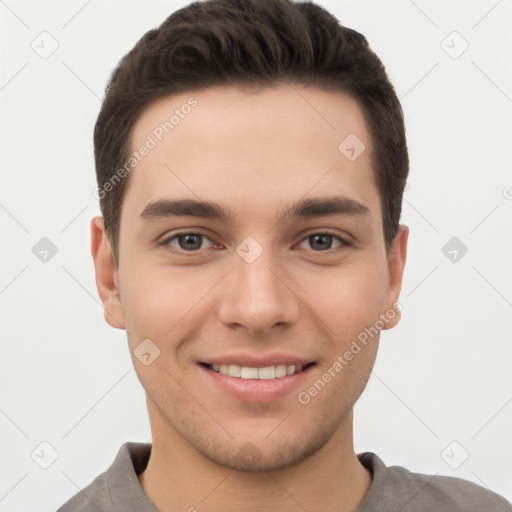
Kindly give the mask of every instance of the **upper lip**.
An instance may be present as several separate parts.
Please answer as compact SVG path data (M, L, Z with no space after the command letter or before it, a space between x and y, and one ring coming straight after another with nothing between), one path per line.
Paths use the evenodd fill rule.
M233 354L220 355L210 358L205 359L200 362L212 365L214 364L225 365L238 365L246 367L253 367L260 368L282 364L289 365L300 365L304 366L314 362L313 360L304 358L296 355L284 354L277 353L260 356L240 353L238 354L233 353Z

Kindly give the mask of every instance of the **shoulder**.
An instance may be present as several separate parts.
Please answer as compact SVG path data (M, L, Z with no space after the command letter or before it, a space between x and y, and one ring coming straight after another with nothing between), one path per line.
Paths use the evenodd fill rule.
M432 475L412 472L401 466L387 466L375 453L366 452L358 456L360 461L373 472L374 478L367 498L363 502L363 506L369 504L369 508L360 508L361 512L368 512L379 504L385 503L385 507L378 506L378 510L392 510L397 508L403 512L421 511L454 512L512 512L512 506L504 497L475 483L460 478L436 474Z
M113 512L119 510L126 512L134 511L141 512L155 512L140 484L137 475L146 467L151 451L151 444L145 443L126 442L121 446L115 459L108 469L99 475L85 487L81 489L59 508L56 512Z
M415 491L411 496L412 510L422 506L427 507L435 505L436 512L472 512L479 512L483 511L492 512L512 512L512 506L505 498L473 482L459 478L437 474L429 475L411 472L399 466L391 466L389 469L395 479L401 481L403 485Z
M103 512L109 512L114 510L112 502L110 498L109 488L105 472L98 476L88 485L79 491L60 507L56 512L98 512L99 509Z
M59 508L56 512L98 512L99 509L103 512L109 512L114 510L109 490L109 486L106 471L98 476L87 486L80 490Z

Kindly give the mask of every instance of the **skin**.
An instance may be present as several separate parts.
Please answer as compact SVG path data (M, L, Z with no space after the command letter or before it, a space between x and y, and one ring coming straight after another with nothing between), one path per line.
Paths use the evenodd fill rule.
M356 511L371 486L371 475L359 462L353 448L353 406L366 386L377 355L380 332L306 405L297 400L298 391L308 390L351 345L358 335L389 311L399 299L406 256L408 227L401 225L388 255L385 249L380 200L371 163L372 142L359 104L346 93L325 91L311 87L285 85L252 92L232 87L218 87L169 96L149 105L133 127L132 148L139 148L158 125L193 95L199 103L131 172L121 211L118 265L116 269L102 216L91 220L92 251L98 289L109 325L126 330L134 367L145 391L152 434L152 455L138 481L159 511L200 510ZM298 355L316 363L301 388L272 402L258 403L236 399L209 384L197 362L235 352L261 355L274 351ZM233 223L192 217L164 217L148 222L138 216L149 202L164 198L185 198L215 201L232 210ZM282 222L281 210L302 198L327 198L335 195L350 198L368 207L369 214L333 215ZM349 161L337 147L350 134L356 134L367 148L355 161ZM249 264L235 250L247 236L254 237L264 252ZM146 367L133 352L147 338L160 349L160 356ZM201 233L196 250L169 238L177 233ZM316 244L313 235L331 228L336 235ZM398 311L382 328L391 329L401 318Z

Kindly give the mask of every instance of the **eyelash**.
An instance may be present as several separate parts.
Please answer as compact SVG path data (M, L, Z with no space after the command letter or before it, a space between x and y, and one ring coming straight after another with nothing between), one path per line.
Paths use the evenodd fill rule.
M330 254L336 250L340 250L344 247L350 247L352 244L331 230L327 229L320 231L311 233L301 239L300 243L315 235L326 235L331 236L338 240L341 244L341 246L337 248L331 248L324 250L312 251L319 254L329 253ZM200 232L184 231L175 234L163 240L159 245L166 247L170 247L170 242L182 236L189 235L198 235L208 239L215 245L218 245L206 235ZM182 255L194 255L200 252L202 249L187 251L173 247L170 251Z

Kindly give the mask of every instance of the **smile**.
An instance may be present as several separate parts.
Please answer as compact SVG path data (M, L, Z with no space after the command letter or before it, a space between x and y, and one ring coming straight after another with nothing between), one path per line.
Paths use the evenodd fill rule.
M248 379L269 380L282 378L300 373L313 363L311 363L304 366L291 364L292 365L281 364L263 367L250 367L233 364L206 364L206 366L215 372L237 378Z
M212 394L212 400L223 400L230 398L241 402L262 403L274 402L288 397L292 397L305 386L305 382L314 370L317 364L297 357L283 356L274 357L270 355L257 361L255 357L244 356L238 357L233 354L225 358L219 357L209 362L199 362L198 367L205 380L205 394ZM271 364L274 360L279 364Z

